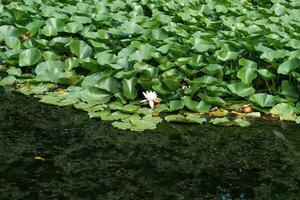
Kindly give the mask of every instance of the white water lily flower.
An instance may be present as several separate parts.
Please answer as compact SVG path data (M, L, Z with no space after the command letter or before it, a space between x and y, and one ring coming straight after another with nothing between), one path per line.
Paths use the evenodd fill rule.
M190 88L192 86L188 86L184 84L181 86L182 91L183 90Z
M146 99L141 101L142 102L147 102L147 101L149 102L149 106L152 108L154 108L154 104L159 102L157 99L157 93L153 91L145 91L147 92L143 92L143 94Z

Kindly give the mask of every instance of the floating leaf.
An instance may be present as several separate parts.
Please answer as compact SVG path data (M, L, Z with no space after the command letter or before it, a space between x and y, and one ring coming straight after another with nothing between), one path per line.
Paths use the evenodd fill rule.
M128 130L126 129L132 130L133 126L130 122L123 122L115 121L117 122L113 122L112 125L113 126L119 129L124 130Z
M227 115L228 113L228 111L226 110L220 109L218 109L214 111L210 111L208 114L209 116L216 117L223 117Z
M276 76L276 75L272 73L267 69L258 69L257 71L260 76L265 80L271 80L277 77Z
M101 52L95 55L96 59L97 57L97 62L101 65L108 65L112 64L116 62L116 56L107 52Z
M10 75L17 76L21 76L22 74L22 72L20 68L10 67L5 71Z
M72 98L64 98L66 97L62 94L56 93L47 93L49 94L42 95L40 101L40 102L53 105L62 106L66 106L71 105L77 102L76 101L76 100Z
M31 84L27 84L25 85L21 86L23 87L18 88L18 91L26 95L37 94L41 94L45 92L50 91L48 90L54 87L54 85L52 84L41 84L35 85Z
M297 87L295 86L290 82L286 80L283 80L281 83L280 89L279 92L281 95L285 95L285 96L294 98L298 98L299 94L298 93Z
M60 57L56 54L50 51L44 51L42 55L45 61L58 60L60 60Z
M298 116L295 121L297 124L300 124L300 116Z
M106 79L102 79L97 82L96 81L95 87L100 88L98 89L106 90L108 92L113 93L118 92L120 88L120 84L116 79L112 78L104 78Z
M1 80L0 81L0 86L10 85L14 84L17 80L15 77L15 76L10 75L6 77Z
M107 121L113 121L125 119L129 117L130 116L129 114L125 114L121 112L117 111L115 112L114 112L108 115L102 115L101 118L102 120Z
M12 49L19 49L21 47L21 43L19 39L17 37L9 36L5 38L5 42L6 46Z
M286 45L287 47L291 47L295 49L299 49L300 47L300 40L292 39L290 39L288 43Z
M111 94L108 93L104 91L97 88L87 88L89 89L84 89L80 92L80 96L81 100L86 102L89 103L96 103L100 104L107 103L111 98Z
M174 101L170 101L170 111L172 112L173 111L182 109L184 107L184 103L182 101L176 100L172 100Z
M188 123L194 123L194 121L187 119L185 116L181 115L169 115L164 118L167 122L173 122Z
M110 77L111 76L111 72L105 71L102 72L94 73L90 75L85 77L82 82L81 85L84 88L94 87L95 83L102 79L105 79Z
M92 21L89 17L81 16L72 16L70 19L70 21L73 21L78 22L82 24L88 24L92 22Z
M257 63L246 59L245 58L241 58L239 61L239 64L244 67L248 68L252 68L256 69L257 67Z
M65 23L63 22L64 21L56 18L50 18L46 21L46 25L53 27L57 32L58 32L62 31L65 26Z
M293 113L293 106L287 103L279 103L270 110L270 113L277 115L292 115Z
M48 25L47 25L43 27L42 32L44 35L50 37L50 36L54 36L58 35L57 27L56 29L55 27Z
M120 111L124 113L129 113L133 114L131 113L136 113L137 110L141 108L141 107L136 105L130 104L124 106L121 106L119 109ZM148 112L147 114L149 114Z
M248 127L252 124L250 122L240 118L238 118L234 120L234 124L235 124L241 127Z
M47 81L54 82L58 82L62 79L68 79L75 75L74 73L65 71L66 65L64 62L60 61L46 61L41 63L36 67L35 72L37 75L36 79L40 81Z
M152 58L154 53L155 53L155 51L154 47L147 43L148 44L145 44L141 45L139 49L133 53L130 57L131 60L139 61L140 62L144 60L148 60Z
M139 34L143 33L143 28L135 22L131 21L127 22L125 22L125 23L121 25L121 27L124 31L125 32L129 34Z
M132 99L132 100L136 98L137 96L137 91L136 87L137 83L137 78L133 77L129 79L123 79L122 82L124 96L128 99Z
M244 97L249 96L255 93L255 89L247 84L242 82L236 82L238 83L234 83L230 84L227 86L230 91L235 94L241 97Z
M209 110L211 106L203 101L198 102L193 100L192 100L190 96L185 96L182 98L185 106L189 109L193 111L198 112L204 113L209 112Z
M71 22L67 24L66 25L64 29L65 32L70 33L76 33L82 30L83 29L83 25L81 23L77 22Z
M35 48L29 48L31 49L27 49L23 51L22 51L19 57L19 65L22 66L30 66L34 65L38 63L42 57L42 55L39 49Z
M255 64L253 64L250 62L246 63L243 63L245 66L238 71L237 75L238 79L239 77L243 83L250 84L257 76L256 68ZM244 59L243 62L245 62Z
M216 52L216 54L217 58L222 61L232 60L237 58L240 55L238 54L240 53L231 51L228 49L223 49Z
M276 59L278 59L286 57L288 53L288 51L279 49L279 50L272 51L274 50L268 51L263 53L260 58L263 59L264 59L269 62L273 62Z
M84 59L91 56L93 51L91 47L88 44L81 40L73 40L71 44L70 45L71 52L77 56L78 58L83 59Z
M271 107L275 105L275 102L272 95L269 95L265 93L259 93L255 94L250 97L250 101L251 101L262 107Z
M207 120L206 118L205 118L190 114L189 113L186 117L187 120L200 124L202 124L208 121Z
M199 52L205 52L209 50L211 50L215 48L215 46L213 42L208 40L195 38L195 39L192 40L192 45L194 46L191 48Z
M300 60L296 58L292 58L290 59L289 59L281 64L278 68L277 73L282 74L288 74L292 71L298 68L299 66L300 68Z
M179 81L178 81L171 79L164 79L162 80L163 82L170 90L175 91L179 88L180 88L180 84Z
M118 128L124 130L128 129L132 131L143 131L147 129L155 129L157 124L161 122L163 120L158 117L152 117L152 115L147 115L143 118L142 119L138 116L134 115L121 122L113 122L112 124L113 126Z
M280 115L280 120L283 121L295 121L297 118L297 116L295 115Z
M223 99L219 97L215 97L209 96L205 94L201 94L203 93L199 94L199 96L202 100L211 105L224 106L226 103Z
M212 119L208 122L216 125L221 125L230 126L234 124L226 117L221 117L223 118L218 118Z
M19 31L16 27L9 25L4 25L0 26L0 42L4 40L5 38L10 36L14 37L18 37L20 35Z
M261 113L259 112L249 112L251 113L246 113L247 118L248 117L257 118L261 118Z

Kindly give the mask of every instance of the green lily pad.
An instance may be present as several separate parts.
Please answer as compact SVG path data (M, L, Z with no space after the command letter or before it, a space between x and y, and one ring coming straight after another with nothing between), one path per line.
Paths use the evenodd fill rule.
M192 123L191 120L185 119L187 118L183 115L177 114L179 115L169 115L164 118L167 122L173 122L188 123Z
M241 82L236 82L238 83L234 83L230 84L227 86L230 91L235 94L241 97L244 97L249 96L255 93L255 89L249 85L245 83Z
M83 29L83 25L81 23L77 22L71 22L67 24L66 25L64 29L65 32L70 33L77 33Z
M300 124L300 116L298 116L295 121L297 124Z
M92 57L91 56L93 52L92 48L85 42L81 40L73 40L71 44L70 45L71 52L79 58L82 59L84 59L88 57Z
M19 88L18 89L17 91L22 93L26 95L39 94L40 94L44 93L48 91L55 86L52 84L40 84L36 85L30 84L26 84L21 87Z
M203 101L198 102L193 100L192 100L190 96L185 96L182 98L185 106L190 110L197 112L204 113L209 112L211 106Z
M183 109L184 105L183 101L176 100L172 100L171 102L170 100L170 110L171 112L174 111Z
M115 111L117 112L114 112L108 115L102 116L101 117L102 120L107 121L113 121L125 119L129 117L131 115L123 113L119 111Z
M244 67L239 70L237 74L237 77L241 79L241 81L247 84L250 84L257 76L256 67L256 63L254 63L251 61L250 61L243 59L244 60L240 60L240 64L244 65Z
M214 96L213 98L213 96L209 96L205 94L201 93L198 96L205 102L208 104L213 105L221 106L225 106L226 103L222 98Z
M19 66L30 66L34 65L38 63L42 57L42 55L39 49L35 48L29 48L31 49L27 49L23 51L22 51L19 57Z
M0 81L0 86L10 85L14 84L17 80L15 76L11 75L10 75L6 77L1 80Z
M216 54L217 58L222 61L232 60L237 58L239 55L239 53L237 52L231 51L228 49L223 49L216 52Z
M10 25L4 25L0 26L0 42L4 40L5 38L10 36L14 37L18 37L20 34L19 30L15 27Z
M152 115L147 115L143 118L138 117L140 116L134 115L121 122L117 121L112 123L113 126L118 128L122 130L126 130L128 129L132 131L143 131L149 129L155 129L158 123L159 123L163 120L157 117L152 117Z
M186 119L194 122L199 124L203 124L203 123L207 122L207 119L205 118L190 114L189 113L186 117Z
M137 91L136 87L137 83L137 78L133 77L129 79L123 79L122 82L123 91L124 95L127 99L131 99L132 100L136 98L137 96Z
M250 101L251 101L262 107L273 107L275 104L275 102L272 95L269 95L265 93L259 93L255 94L250 97Z
M297 58L292 58L290 59L289 59L281 64L278 68L277 73L282 74L288 74L292 71L300 67L300 60Z
M216 125L221 125L230 126L234 124L226 117L221 117L223 118L218 118L212 119L208 122Z
M46 61L41 63L36 67L35 71L36 75L37 73L36 80L41 81L50 82L54 82L63 83L67 82L70 84L75 83L78 81L78 77L77 76L74 72L66 71L66 65L64 62L60 61Z
M9 36L5 38L5 42L6 46L12 49L20 49L21 45L21 42L20 41L17 37Z
M22 72L20 68L10 67L5 71L10 75L17 76L18 77L22 75Z
M287 103L279 103L270 110L270 113L277 115L292 115L293 113L293 108L294 110L293 106Z
M80 93L80 99L85 102L89 103L93 103L102 104L109 102L110 98L111 100L112 95L104 91L97 88L86 88L88 89L83 89Z
M238 118L234 120L234 124L235 124L241 127L247 127L251 126L251 123L250 122L240 118Z
M115 93L119 91L120 87L120 84L118 80L114 78L112 78L108 77L110 78L105 78L100 80L96 82L95 87L99 88L100 89L104 90L111 93Z

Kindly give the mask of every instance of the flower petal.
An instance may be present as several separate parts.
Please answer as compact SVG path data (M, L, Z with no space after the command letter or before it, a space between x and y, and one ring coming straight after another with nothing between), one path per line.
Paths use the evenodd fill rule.
M154 101L150 100L149 103L150 107L153 108L154 108Z

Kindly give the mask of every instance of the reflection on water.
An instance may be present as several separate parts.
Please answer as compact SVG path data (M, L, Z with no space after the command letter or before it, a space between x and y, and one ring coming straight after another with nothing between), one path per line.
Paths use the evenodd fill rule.
M299 199L300 193L300 136L299 126L288 124L257 122L251 128L225 127L216 127L208 125L196 126L177 124L161 124L157 130L140 133L135 133L114 129L107 123L103 123L98 120L89 119L85 112L78 111L70 107L63 108L41 104L35 99L16 94L11 94L6 90L0 90L0 199L131 199L281 199ZM278 131L283 134L284 138L274 134L274 130Z

